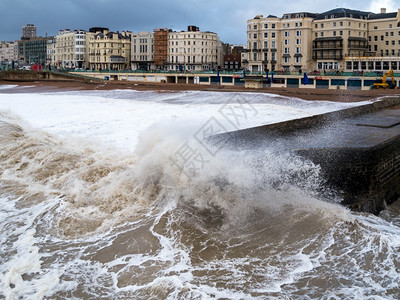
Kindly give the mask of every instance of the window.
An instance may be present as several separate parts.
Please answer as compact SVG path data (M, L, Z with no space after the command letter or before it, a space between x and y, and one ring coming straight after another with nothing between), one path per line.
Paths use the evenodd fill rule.
M342 36L343 35L343 31L339 31L339 35Z
M254 40L255 39L257 38L257 34L255 32L253 35Z
M274 49L276 48L276 41L272 41L271 44L271 48Z
M267 29L268 29L268 24L264 24L264 28Z
M321 27L322 28L324 28L324 24L322 22Z
M381 41L384 41L384 37L385 36L381 35Z
M285 54L289 54L289 48L284 48L284 52Z
M301 57L295 57L295 62L297 63L301 63Z
M324 36L324 32L321 32L321 37L323 37Z
M274 29L276 26L276 24L272 24L271 27L272 28Z
M301 45L302 41L301 39L296 39L296 43L297 45Z
M378 41L378 36L374 36L374 41Z
M379 28L376 26L374 26L374 30L377 30Z
M285 31L284 34L285 37L288 37L289 36L289 32Z
M275 32L272 32L271 35L272 38L275 38L276 36Z
M333 27L336 27L336 22L333 22Z
M296 54L300 54L301 52L301 47L296 47Z
M296 31L296 36L301 36L301 31Z
M264 34L264 38L268 38L268 33L266 31Z
M257 53L253 53L253 60L256 61L257 61Z
M253 42L253 49L257 49L257 45L258 47L257 43L258 42Z
M389 35L389 33L387 32L385 32L385 36L388 37Z
M284 42L285 45L289 45L289 40L285 39Z
M340 24L340 26L343 26L343 21L341 21Z
M254 25L253 29L256 30L257 30L257 25Z
M268 47L268 42L266 41L264 41L264 49L267 49Z
M390 32L390 36L394 37L392 36L394 36L394 32Z
M315 28L318 28L318 24L315 24Z
M284 63L289 63L289 57L284 57Z
M387 41L384 43L388 46L389 45L389 41Z
M333 31L333 36L336 36L336 31Z

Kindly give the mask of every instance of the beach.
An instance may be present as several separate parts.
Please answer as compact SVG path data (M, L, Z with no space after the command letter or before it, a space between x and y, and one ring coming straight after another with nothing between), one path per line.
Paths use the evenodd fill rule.
M358 90L342 90L324 89L302 88L273 88L251 89L240 86L228 86L210 85L188 84L162 83L150 83L123 81L114 81L98 82L71 80L72 81L60 81L62 80L50 81L46 80L42 81L10 81L0 81L0 85L7 85L14 84L23 87L23 89L14 89L14 93L21 92L50 92L60 90L64 91L73 90L103 90L126 89L141 91L173 92L188 91L202 91L225 92L242 92L265 93L298 98L305 100L318 100L338 102L357 102L371 100L386 96L396 96L400 95L400 89Z

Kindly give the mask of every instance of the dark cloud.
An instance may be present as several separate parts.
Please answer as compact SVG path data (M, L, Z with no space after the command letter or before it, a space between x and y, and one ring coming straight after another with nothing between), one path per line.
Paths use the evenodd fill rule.
M363 10L369 10L374 1L323 1L307 0L289 1L253 0L248 1L238 0L0 0L0 40L9 41L19 39L21 35L21 27L27 24L36 24L39 35L56 35L60 29L82 29L87 30L91 27L99 26L108 27L113 31L130 30L134 32L141 31L151 31L155 28L166 27L176 30L185 30L188 25L198 25L201 30L217 32L223 42L236 43L246 43L246 21L258 14L282 16L283 13L300 11L321 12L338 7L344 7ZM391 0L381 2L391 3Z

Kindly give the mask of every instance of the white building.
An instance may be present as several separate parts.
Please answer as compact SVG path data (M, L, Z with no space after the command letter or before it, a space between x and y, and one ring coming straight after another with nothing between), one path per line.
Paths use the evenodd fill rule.
M56 37L56 47L55 45L56 57L55 66L62 68L85 68L86 50L86 32L82 30L77 30L71 31L68 29L59 31L59 33Z
M55 67L56 59L56 37L54 37L54 38L47 41L47 56L46 63L48 66Z
M146 70L146 71L154 69L154 36L152 32L140 32L132 34L131 56L132 66L131 64L132 70Z
M10 62L19 60L18 59L18 43L16 42L4 42L4 41L0 43L0 61Z
M223 50L222 43L219 39L217 34L212 32L205 32L199 31L199 28L194 26L188 26L188 31L176 32L168 32L168 58L167 60L170 70L189 71L216 70L223 65Z

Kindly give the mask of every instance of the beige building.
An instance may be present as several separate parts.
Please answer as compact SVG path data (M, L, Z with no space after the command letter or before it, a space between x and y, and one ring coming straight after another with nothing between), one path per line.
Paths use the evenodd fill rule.
M95 27L96 28L90 28L86 38L87 56L87 60L86 67L92 70L124 70L130 68L131 52L131 39L132 33L128 31L116 32L112 32L108 29Z
M348 71L364 71L385 72L392 68L396 71L400 71L400 9L396 12L387 13L385 9L381 9L381 13L379 14L370 15L367 22L368 30L368 50L364 56L358 55L350 55L345 58L345 69Z
M55 67L56 59L56 37L53 38L47 41L47 56L46 65L52 68L53 67Z
M86 32L82 30L77 30L71 31L68 29L59 31L59 33L56 37L55 52L55 63L53 66L60 68L69 68L73 69L78 68L85 68L86 52Z
M0 61L7 61L5 62L17 61L18 59L18 43L16 42L6 42L2 41L4 42L0 42Z
M146 71L154 69L154 36L152 32L140 32L132 34L131 55L131 62L132 70L144 70Z
M300 13L286 14L281 18L271 15L265 18L261 15L256 16L255 18L248 21L247 36L248 43L247 48L247 53L248 69L253 72L262 72L278 70L282 70L296 72L310 68L311 64L312 50L312 24L313 18L317 15L305 12Z
M217 33L199 31L199 28L195 26L188 26L188 31L176 32L172 31L168 33L168 51L167 49L168 56L167 63L170 70L181 71L193 71L216 70L223 65L223 50L222 43L219 39Z
M303 12L290 14L286 14L281 18L274 16L264 18L261 14L247 22L247 37L248 45L247 56L243 57L244 66L252 72L264 72L268 70L283 70L287 72L313 71L311 70L328 71L361 70L382 71L387 70L392 65L395 70L400 70L400 11L388 14L384 8L379 14L341 8L337 8L323 13L317 14Z

